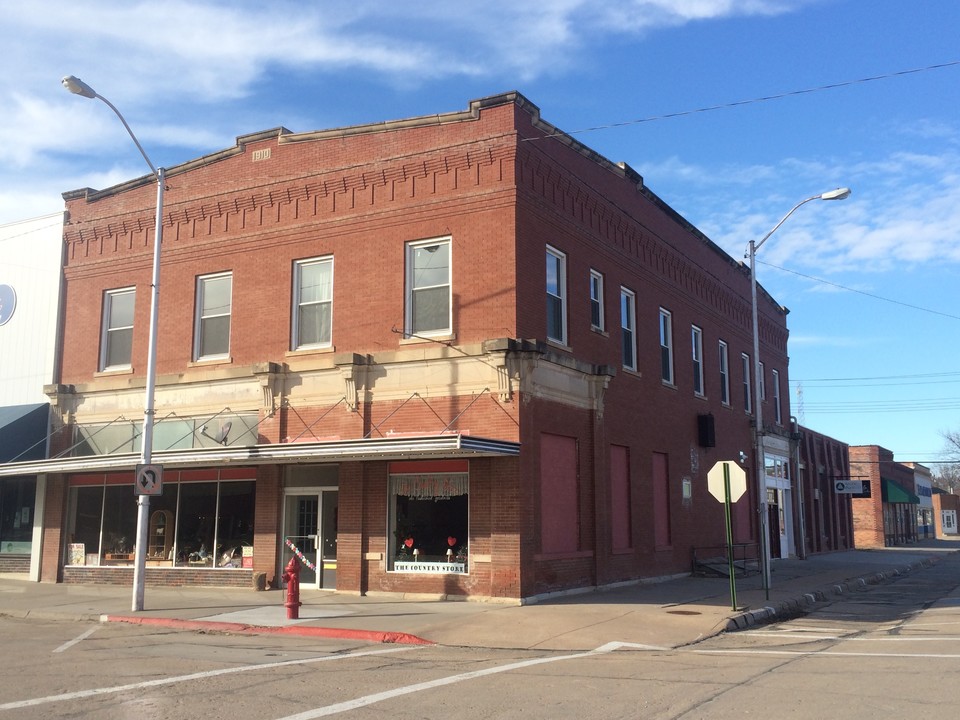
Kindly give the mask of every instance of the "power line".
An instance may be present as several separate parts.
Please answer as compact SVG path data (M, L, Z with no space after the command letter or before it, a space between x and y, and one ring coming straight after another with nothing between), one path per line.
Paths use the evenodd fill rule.
M926 308L895 300L863 291L841 285L821 278L809 275L793 270L761 261L757 259L757 262L773 268L843 290L859 294L886 302L952 319L960 320L960 316Z
M559 137L616 128L726 109L783 99L790 97L846 87L960 65L960 60L956 60L923 67L892 72L880 75L829 84L750 99L731 102L689 110L675 112L632 120L600 125L569 131L564 131L541 136L521 139L525 141L536 140L552 137Z

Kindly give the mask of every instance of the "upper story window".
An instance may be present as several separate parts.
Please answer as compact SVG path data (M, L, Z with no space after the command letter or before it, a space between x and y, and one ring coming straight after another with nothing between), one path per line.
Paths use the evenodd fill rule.
M317 347L330 347L332 338L333 268L333 258L327 257L296 261L294 268L294 311L292 335L292 344L294 349Z
M621 286L620 292L622 345L622 364L624 368L635 371L637 367L635 305L635 293Z
M761 361L757 364L759 365L758 380L758 392L760 401L766 401L765 364Z
M197 277L197 287L194 348L194 359L199 360L229 357L230 348L230 335L232 300L232 273L219 274Z
M691 331L692 360L693 366L693 385L695 394L699 396L703 396L705 392L704 387L703 349L703 334L702 329L696 326L692 326Z
M774 369L772 371L772 386L775 420L778 425L782 423L782 414L780 390L780 375L778 370Z
M104 293L103 302L99 370L131 368L135 297L136 293L134 287L125 289L109 290Z
M744 410L748 413L752 413L751 372L751 364L749 355L742 353L741 356Z
M659 312L659 323L661 358L661 377L663 382L669 384L674 384L673 340L672 331L672 314L667 310L661 308Z
M547 339L566 345L567 341L566 326L566 256L559 251L548 246L546 253L546 275Z
M719 340L718 353L721 402L725 405L730 405L729 362L729 357L728 346L725 341Z
M450 335L452 331L452 274L450 237L408 243L406 247L406 278L405 323L407 335Z
M604 293L604 279L602 274L594 270L590 270L590 292L591 314L591 328L602 331L605 330Z

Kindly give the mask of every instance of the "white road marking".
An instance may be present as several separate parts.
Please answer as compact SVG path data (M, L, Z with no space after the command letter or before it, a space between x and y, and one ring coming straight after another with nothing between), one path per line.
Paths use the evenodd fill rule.
M719 655L768 655L791 656L825 656L848 657L884 657L902 658L906 657L922 659L960 659L960 654L907 653L902 652L894 653L878 653L862 652L820 651L815 650L807 651L775 650L751 650L747 649L739 650L691 650L696 654Z
M52 651L55 653L61 653L85 639L94 633L97 629L97 627L93 627L74 639L65 643Z
M565 655L532 659L436 679L434 680L397 688L310 710L281 718L280 720L308 720L338 714L402 696L483 677L538 665L605 654L621 648L632 648L652 650L670 650L664 647L620 642L610 642L594 650Z
M347 654L324 656L320 657L243 666L157 679L117 686L89 689L49 696L0 704L0 711L18 709L52 703L70 701L83 698L174 684L225 675L280 667L349 659L366 656L401 652L418 649L415 645L384 649L370 650Z

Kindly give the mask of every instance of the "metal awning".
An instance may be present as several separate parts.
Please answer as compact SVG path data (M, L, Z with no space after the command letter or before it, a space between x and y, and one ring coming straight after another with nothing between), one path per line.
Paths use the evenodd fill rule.
M171 468L189 468L208 467L228 464L236 465L290 464L353 461L487 457L520 455L520 444L512 441L490 439L458 434L444 434L431 436L410 436L272 444L252 446L157 451L152 454L152 463ZM76 457L0 464L0 477L25 475L98 472L134 471L141 458L138 453L118 454Z
M918 496L908 491L894 481L885 478L881 478L882 486L882 502L889 503L896 503L919 504L920 501Z

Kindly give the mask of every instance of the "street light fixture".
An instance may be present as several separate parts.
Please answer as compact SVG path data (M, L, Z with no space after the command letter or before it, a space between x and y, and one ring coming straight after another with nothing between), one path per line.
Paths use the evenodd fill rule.
M843 200L850 196L851 192L850 188L840 188L809 197L797 203L759 242L749 241L748 254L750 262L752 321L754 368L754 392L755 403L754 442L756 449L759 525L760 561L763 584L768 601L770 586L770 561L767 508L765 457L763 442L762 402L760 394L761 384L761 365L759 351L759 334L756 271L756 252L777 229L802 205L815 200Z
M162 241L162 222L165 178L165 171L152 163L125 119L114 105L77 77L70 75L62 79L63 86L72 93L91 99L98 99L105 103L119 118L157 180L157 193L151 288L151 307L143 427L140 460L141 465L150 465L152 460L154 420L154 403L156 379L156 356L160 268L160 252ZM134 566L132 611L144 610L144 576L145 572L150 496L141 493L138 497L138 508Z

